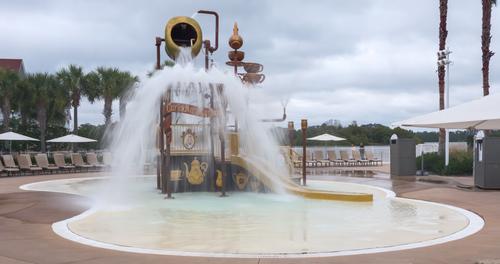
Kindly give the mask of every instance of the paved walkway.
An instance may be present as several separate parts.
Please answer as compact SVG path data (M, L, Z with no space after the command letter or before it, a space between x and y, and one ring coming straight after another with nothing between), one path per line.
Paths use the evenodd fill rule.
M99 174L46 175L0 178L0 263L480 263L485 260L493 260L485 263L500 263L500 192L462 189L455 186L459 182L470 182L470 178L446 177L430 177L425 180L419 178L390 180L386 174L373 175L369 173L340 176L328 176L328 171L318 170L310 170L310 179L321 179L363 183L392 189L400 196L450 204L473 211L485 218L486 224L482 231L464 239L430 247L392 252L341 257L302 259L240 259L162 256L127 253L90 247L63 239L52 232L51 224L84 211L89 205L86 199L78 196L46 192L29 192L18 189L19 186L31 182L53 179L94 176Z

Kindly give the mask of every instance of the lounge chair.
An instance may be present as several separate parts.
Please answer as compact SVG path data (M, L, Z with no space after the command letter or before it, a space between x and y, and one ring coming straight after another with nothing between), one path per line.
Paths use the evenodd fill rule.
M101 153L103 154L103 164L107 167L111 167L112 165L112 157L110 152L105 152Z
M280 153L282 156L285 162L292 171L294 167L292 160L292 157L290 151L291 151L290 148L282 148L284 147L280 148Z
M368 165L368 161L366 159L362 159L361 156L360 152L357 150L352 150L352 155L353 159L357 166L358 165Z
M382 160L375 157L373 153L373 152L367 150L365 153L365 156L367 160L370 164L374 164L377 165L380 163L381 166L383 164Z
M66 170L74 170L75 168L75 166L66 163L65 160L64 154L58 153L56 154L53 155L53 156L55 164L58 168Z
M32 164L31 160L31 156L28 154L19 154L17 158L18 163L21 170L28 171L32 172L32 174L35 174L35 172L39 172L42 171L42 168Z
M351 159L349 156L347 151L345 150L341 150L340 153L341 159L344 163L345 165L350 166L356 165L356 164L355 160Z
M11 176L12 174L20 172L18 168L8 168L4 166L2 161L0 159L0 171L2 172L6 172L7 174L7 176Z
M92 166L96 168L101 169L107 166L103 164L98 162L97 156L96 153L90 152L86 154L87 163Z
M293 150L291 152L291 161L294 167L298 168L302 167L302 161L301 157L298 153Z
M306 160L306 167L316 167L320 165L323 165L319 163L319 162L314 159L313 154L312 152L307 151ZM310 159L307 158L310 157Z
M88 169L93 168L93 166L88 164L84 162L82 157L80 153L72 153L71 155L71 159L72 165L73 165L78 168L84 168L88 170Z
M9 154L5 154L7 155L2 155L2 157L4 164L6 168L13 168L20 169L18 168L20 167L15 164L13 156Z
M340 159L337 158L335 151L331 150L333 151L327 151L328 159L333 165L340 165L340 166L344 165L344 161Z
M40 153L35 156L35 158L36 164L44 170L49 172L51 171L55 171L59 170L59 167L53 164L50 164L48 160L47 155L44 153Z
M313 153L314 155L313 160L316 161L319 166L330 166L331 162L323 157L323 151L319 150L315 150Z

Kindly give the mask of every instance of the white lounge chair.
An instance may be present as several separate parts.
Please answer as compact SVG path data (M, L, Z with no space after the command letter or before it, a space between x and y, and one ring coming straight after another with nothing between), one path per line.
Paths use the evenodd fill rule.
M44 153L40 153L35 156L35 160L38 166L42 168L45 171L55 171L59 170L59 167L53 164L50 164L48 160L47 155Z
M78 168L84 168L88 170L89 169L93 167L94 166L90 165L89 164L84 162L82 157L80 153L72 153L71 155L71 159L72 165L73 165Z
M32 174L35 174L35 172L39 172L42 171L42 168L32 164L31 160L31 156L28 154L19 154L17 158L18 163L21 170L28 171L32 172Z
M60 169L69 170L74 170L76 167L70 164L67 164L65 160L64 154L58 153L57 153L53 155L54 161L56 166L60 168Z
M98 162L97 156L96 153L90 152L86 154L87 162L90 165L96 168L101 169L107 166L103 164Z

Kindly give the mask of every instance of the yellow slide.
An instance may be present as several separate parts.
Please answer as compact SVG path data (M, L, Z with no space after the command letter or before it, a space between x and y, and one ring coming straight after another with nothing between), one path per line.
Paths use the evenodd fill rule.
M277 175L287 191L291 193L312 199L335 200L341 201L364 202L368 202L373 201L373 195L365 193L357 193L337 192L314 190L298 185L291 180L287 175ZM240 155L236 156L232 154L231 159L231 163L239 166L247 170L252 175L256 177L268 188L272 190L276 190L276 184L273 184L270 174L273 170L260 163L261 162L252 161Z

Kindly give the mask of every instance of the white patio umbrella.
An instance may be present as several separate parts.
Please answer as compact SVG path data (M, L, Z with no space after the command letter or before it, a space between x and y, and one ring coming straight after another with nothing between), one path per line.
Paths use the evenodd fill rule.
M1 134L0 135L0 140L7 141L9 141L9 150L11 153L11 141L40 141L37 139L33 138L20 134L13 132L6 132Z
M307 140L320 141L343 141L347 139L340 137L339 137L329 134L326 133L324 134L309 138L307 138Z
M72 134L67 135L49 140L47 140L47 142L52 143L82 143L97 142L97 140L92 139L83 137L76 135Z
M73 151L75 150L74 145L76 143L83 143L96 142L97 140L92 139L72 134L70 134L68 135L52 139L47 141L49 143L71 143L71 148Z
M433 128L456 129L500 129L500 111L498 111L498 107L500 104L500 94L494 94L471 101L449 108L397 122L392 124L392 126ZM448 143L446 144L445 153L445 164L448 165L449 149Z
M20 134L13 132L6 132L1 134L0 135L0 140L11 141L40 141L37 139L33 138Z
M324 147L324 151L326 151L326 142L329 141L343 141L347 139L340 137L339 137L329 134L326 133L324 134L309 138L307 138L307 140L316 141L324 141L325 143L323 147Z
M499 109L500 103L500 94L493 94L449 108L393 123L392 126L435 128L456 129L466 129L470 128L477 129L500 129L500 113Z

